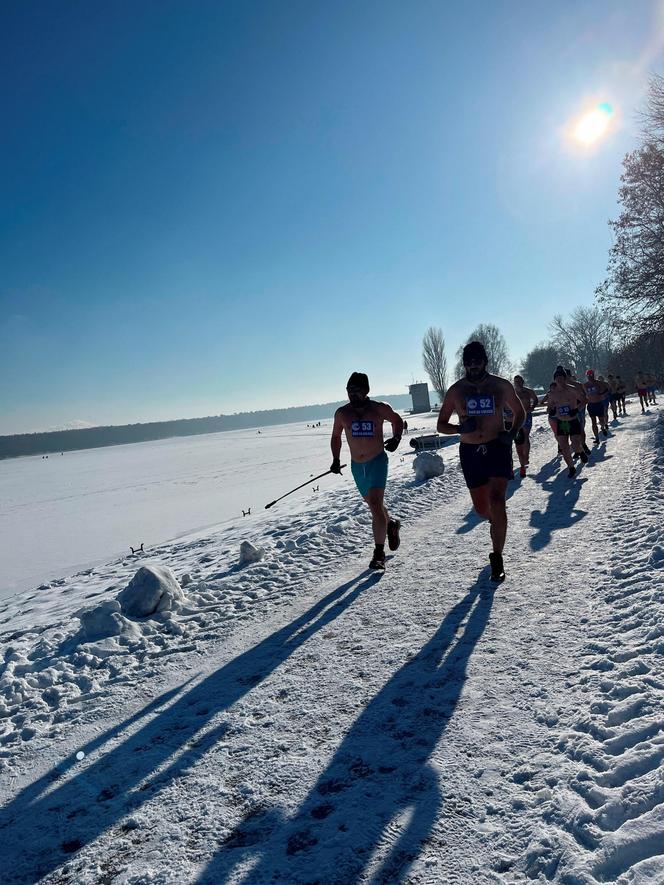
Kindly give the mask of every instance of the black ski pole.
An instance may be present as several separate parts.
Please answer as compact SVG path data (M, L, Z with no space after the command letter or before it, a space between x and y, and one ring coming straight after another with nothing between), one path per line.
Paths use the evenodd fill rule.
M327 475L333 471L328 470L323 473L315 477L310 478L310 479L293 489L266 505L265 504L265 509L268 509L281 500L289 495L314 481L323 477ZM346 467L345 463L340 469L342 469Z

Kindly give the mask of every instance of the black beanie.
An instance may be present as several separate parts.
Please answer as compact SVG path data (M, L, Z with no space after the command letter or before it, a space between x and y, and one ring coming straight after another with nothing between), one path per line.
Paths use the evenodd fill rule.
M355 387L369 391L369 382L367 374L359 372L353 372L349 378L346 387Z
M484 345L478 341L472 341L464 346L462 361L465 366L469 359L480 359L488 363L488 357Z

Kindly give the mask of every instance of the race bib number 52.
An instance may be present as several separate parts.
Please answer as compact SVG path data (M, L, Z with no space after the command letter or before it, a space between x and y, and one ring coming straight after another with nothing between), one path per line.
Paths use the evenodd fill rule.
M365 421L353 421L351 424L351 435L354 437L374 437L374 420L367 420Z
M486 395L466 398L466 412L468 416L485 416L495 414L495 406L494 397L491 393Z

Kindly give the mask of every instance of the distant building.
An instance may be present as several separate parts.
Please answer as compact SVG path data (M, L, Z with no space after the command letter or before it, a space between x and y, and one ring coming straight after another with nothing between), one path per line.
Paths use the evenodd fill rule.
M429 412L431 408L428 385L427 383L416 383L409 385L409 391L412 401L412 413Z

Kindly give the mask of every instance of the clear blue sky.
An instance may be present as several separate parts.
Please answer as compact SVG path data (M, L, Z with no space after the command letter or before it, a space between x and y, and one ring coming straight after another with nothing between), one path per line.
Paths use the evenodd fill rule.
M0 434L51 428L75 422L126 423L341 399L350 370L368 371L374 392L403 392L410 381L423 378L420 341L428 325L442 326L451 353L478 322L493 322L503 330L515 361L545 337L550 316L590 302L605 270L622 156L636 144L636 113L651 71L662 71L660 29L655 2L541 0L285 2L25 0L2 4L0 31ZM619 125L592 151L569 147L560 131L591 100L612 102Z

